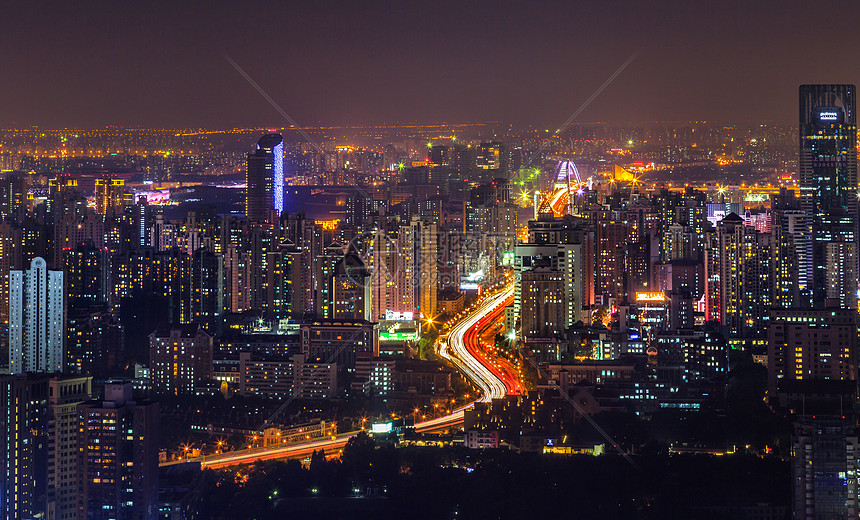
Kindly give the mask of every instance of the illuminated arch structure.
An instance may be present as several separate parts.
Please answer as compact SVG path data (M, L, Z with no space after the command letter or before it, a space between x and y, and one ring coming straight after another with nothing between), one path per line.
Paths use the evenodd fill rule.
M586 183L583 182L577 167L573 161L568 160L564 160L559 162L555 170L553 189L550 193L545 196L537 208L536 213L545 213L551 211L558 217L566 213L574 213L575 209L574 198Z

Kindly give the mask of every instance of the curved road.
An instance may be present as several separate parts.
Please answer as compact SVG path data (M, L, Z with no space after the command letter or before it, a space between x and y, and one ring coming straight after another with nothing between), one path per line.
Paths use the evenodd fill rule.
M525 391L516 368L508 360L496 356L495 342L497 329L501 324L505 307L513 303L513 295L512 293L500 303L488 311L473 327L466 331L464 343L469 354L492 373L504 386L504 395L521 394ZM483 400L489 400L486 393ZM499 397L495 394L492 398Z
M512 282L503 290L486 298L480 305L453 327L448 335L448 342L439 341L439 354L448 359L460 369L482 392L481 403L521 391L522 386L511 372L495 366L485 353L480 351L480 334L494 322L513 299L514 287ZM260 460L306 457L316 450L340 450L359 431L343 433L332 437L316 439L291 445L241 450L191 459L206 467L217 469ZM465 410L471 407L471 402L447 415L415 424L416 431L421 432L446 429L462 423ZM170 465L189 461L170 461L160 465Z
M454 326L449 334L447 343L441 342L439 351L441 355L453 363L481 390L482 396L479 401L488 402L496 398L501 398L508 394L508 388L498 374L476 357L479 328L485 327L487 318L499 314L514 296L514 288L512 284L500 292L488 298L468 316Z
M497 319L507 305L512 302L514 295L514 286L511 282L505 289L485 299L483 303L455 325L447 336L447 341L441 336L438 347L440 355L450 361L471 381L481 390L482 396L477 401L488 402L496 398L501 398L510 393L518 393L523 389L519 380L496 367L491 367L492 361L479 351L480 333ZM472 402L448 415L415 424L416 431L423 432L445 429L462 423L465 410L471 407Z

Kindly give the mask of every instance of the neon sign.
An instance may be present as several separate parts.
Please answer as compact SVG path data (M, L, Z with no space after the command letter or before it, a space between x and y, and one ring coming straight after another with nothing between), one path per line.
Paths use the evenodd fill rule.
M636 292L636 302L662 302L666 300L664 293L660 292Z
M273 157L273 180L274 202L274 209L278 211L279 216L283 211L284 174L283 169L284 158L283 151L283 140L272 149Z

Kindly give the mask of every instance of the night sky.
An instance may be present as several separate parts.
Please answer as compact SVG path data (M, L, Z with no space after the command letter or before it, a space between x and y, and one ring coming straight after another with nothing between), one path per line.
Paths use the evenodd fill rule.
M299 2L5 2L0 13L0 126L97 127L108 125L171 127L283 125L284 121L223 57L229 54L300 124L345 124L407 121L424 123L492 120L557 128L633 53L636 60L578 117L577 122L604 121L614 123L691 120L796 122L799 83L860 82L860 2L771 2L607 1L380 2L368 1L332 2L307 0Z

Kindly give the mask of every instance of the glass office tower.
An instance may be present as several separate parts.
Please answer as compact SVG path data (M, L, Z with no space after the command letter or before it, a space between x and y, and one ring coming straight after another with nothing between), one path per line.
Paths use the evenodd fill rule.
M798 250L801 278L812 281L805 287L799 287L802 300L816 306L833 305L833 300L839 300L841 306L851 306L856 299L856 250L858 218L856 139L856 87L852 85L835 85L801 85L799 89L800 143L799 162L801 205L808 217L811 248ZM835 282L828 272L849 267L853 276L843 277ZM839 287L831 287L831 283L837 283Z

